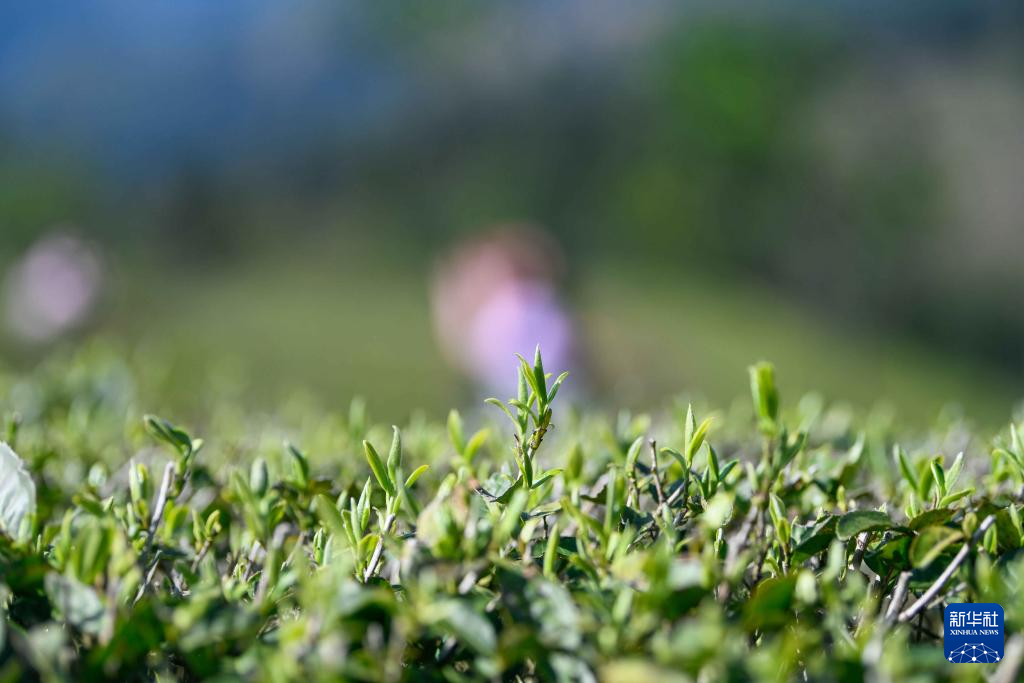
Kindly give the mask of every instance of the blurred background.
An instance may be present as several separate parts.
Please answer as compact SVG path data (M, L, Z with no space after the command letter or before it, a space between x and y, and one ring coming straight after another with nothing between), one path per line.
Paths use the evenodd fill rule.
M515 354L543 343L549 370L570 369L577 398L606 405L650 408L682 393L724 402L746 395L746 365L763 358L775 361L786 397L813 389L866 410L880 400L909 420L929 420L954 403L986 425L1003 423L1024 393L1024 40L1024 7L1008 3L946 0L901 2L474 2L446 0L429 4L180 0L176 2L19 3L0 9L0 369L6 379L73 353L137 369L149 409L188 416L211 385L246 406L272 407L295 393L343 407L358 393L382 419L400 419L417 407L436 417L489 393L511 396Z

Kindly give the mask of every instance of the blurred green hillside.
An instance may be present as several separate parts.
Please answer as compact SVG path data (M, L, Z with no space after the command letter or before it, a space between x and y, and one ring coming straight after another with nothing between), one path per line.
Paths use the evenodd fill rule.
M681 392L726 402L743 383L736 370L762 357L775 360L793 393L816 388L865 408L886 400L904 417L928 420L951 401L986 424L1000 423L1024 392L1024 270L1024 197L1017 188L1024 148L1018 129L1024 112L1022 12L952 0L895 7L774 3L738 13L709 4L623 6L597 3L576 14L544 3L444 3L444 10L412 12L315 0L299 10L270 3L125 8L114 22L108 13L24 7L0 21L0 263L5 322L0 326L0 366L13 375L98 340L141 367L152 409L189 410L210 382L233 392L241 404L271 405L298 391L341 405L360 393L381 413L438 412L479 398L469 381L442 361L428 308L431 268L448 250L510 221L538 226L562 247L561 287L578 325L583 357L576 371L584 400L649 406ZM19 338L11 319L14 274L38 241L66 232L92 246L102 267L103 291L84 323L45 340Z
M120 270L95 332L99 340L113 341L141 371L142 390L150 409L191 416L204 410L203 393L212 386L219 396L235 396L240 405L276 409L292 397L303 394L322 404L345 408L353 396L364 396L379 419L401 420L417 409L437 418L451 406L480 399L440 357L431 329L427 303L425 263L382 244L347 242L294 244L228 265L181 270L168 263L137 264ZM824 319L754 283L700 272L685 274L639 263L590 262L577 273L571 293L586 353L584 365L574 370L574 380L592 388L588 399L641 409L664 404L679 394L723 402L743 396L744 376L735 369L768 357L785 371L787 394L796 395L812 390L851 401L860 411L877 407L880 400L911 422L927 423L948 406L960 406L967 416L989 427L1006 420L1020 393L1005 374L892 335L875 334ZM35 362L31 356L22 356L20 364ZM64 345L65 354L81 344Z

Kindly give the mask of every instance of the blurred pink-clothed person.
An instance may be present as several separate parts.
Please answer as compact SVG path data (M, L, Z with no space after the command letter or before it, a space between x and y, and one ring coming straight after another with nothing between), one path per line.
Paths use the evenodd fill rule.
M543 232L528 226L509 226L470 239L460 244L437 265L433 281L432 302L434 327L442 351L449 362L467 374L483 391L503 397L515 394L515 353L531 359L535 346L540 343L546 368L556 374L572 368L576 356L572 320L557 293L556 281L561 265L560 253L554 241Z
M102 281L102 265L97 250L69 232L58 231L37 240L7 274L5 285L7 324L18 337L30 342L44 342L54 339L85 322L97 302Z

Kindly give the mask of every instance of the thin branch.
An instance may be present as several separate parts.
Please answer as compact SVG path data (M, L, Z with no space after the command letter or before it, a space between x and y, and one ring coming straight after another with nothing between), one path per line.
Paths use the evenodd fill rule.
M665 501L665 506L670 508L678 501L681 496L684 500L684 512L686 501L685 495L688 491L689 476L697 476L697 473L691 469L687 469L688 476L684 478L683 482L678 485L672 492Z
M641 504L640 497L640 491L635 472L635 466L626 473L629 486L629 493L626 502L626 507L633 507L635 498L635 504L638 508Z
M174 473L174 463L170 462L165 466L163 477L154 507L152 519L148 528L146 542L139 558L147 557L152 546L155 535L162 520ZM144 580L137 593L132 603L133 607L141 599L154 577L160 559L161 551L157 550L152 562L146 572Z
M665 501L664 505L667 507L672 507L686 491L686 484L680 483L673 491Z
M375 573L383 552L384 544L384 538L389 532L395 520L395 513L389 513L385 520L382 531L368 565L364 573L364 582L369 580Z
M938 594L968 556L974 546L995 521L995 515L989 515L983 521L973 536L963 546L949 565L917 601L899 615L898 621L903 622L908 621L924 610L928 605Z
M760 504L754 502L744 520L742 526L729 542L729 547L725 565L726 572L730 572L737 558L748 542L752 530L759 512Z
M152 544L155 534L161 523L174 474L174 462L169 462L165 467L162 482L156 500L151 521L147 531L147 540L143 551L143 555L147 554Z
M267 566L267 562L272 561L277 562L276 557L276 551L282 547L287 536L289 529L288 524L281 524L274 531L270 547L264 558L264 566L262 567L260 579L255 596L255 603L261 603L269 590L273 588L269 584L271 573L271 568Z
M255 563L262 551L265 555L265 550L258 539L253 541L248 554L244 557L245 561L245 570L243 574L243 582L248 583L254 572Z
M475 586L479 577L476 570L469 570L458 585L457 590L460 595L465 595Z
M208 552L212 544L212 538L207 538L196 555L191 565L191 570L193 573L197 571L199 565Z
M148 571L142 584L139 588L135 597L133 600L132 604L133 608L143 596L151 583L152 583L156 570L158 566L162 551L158 549L155 554L153 561Z
M911 572L905 571L900 573L893 595L885 615L885 619L890 622L895 620L902 605L906 598Z
M1020 680L1021 667L1024 662L1024 636L1017 634L1010 638L1005 648L1003 660L990 679L991 683L1013 683Z
M654 481L655 490L659 505L659 512L665 504L665 498L659 472L658 452L656 440L650 438L649 443L652 454L652 470Z
M870 538L870 532L863 532L858 536L854 554L849 565L849 571L854 572L858 572Z

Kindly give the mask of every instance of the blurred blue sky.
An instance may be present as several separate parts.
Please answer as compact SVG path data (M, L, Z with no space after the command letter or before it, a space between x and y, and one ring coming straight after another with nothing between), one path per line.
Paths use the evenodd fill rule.
M369 127L410 120L472 94L516 97L517 87L544 77L553 67L579 64L600 75L602 58L628 56L631 50L651 43L679 12L681 6L659 1L641 3L532 1L473 4L450 2L420 6L304 0L300 2L187 0L139 3L119 0L102 2L41 2L8 4L0 13L0 131L31 149L69 149L112 170L154 171L186 162L200 164L243 159L248 163L330 139L343 140L364 134ZM994 3L947 2L876 3L687 3L689 10L753 17L786 14L867 33L873 41L957 40L989 28L1009 11Z
M333 9L334 2L287 3L185 0L180 2L27 3L7 10L0 43L0 99L6 131L42 147L72 145L78 151L116 168L145 169L179 162L184 158L200 163L246 155L252 144L269 151L302 137L315 138L326 128L355 129L378 117L403 89L385 51L373 48L360 12Z

